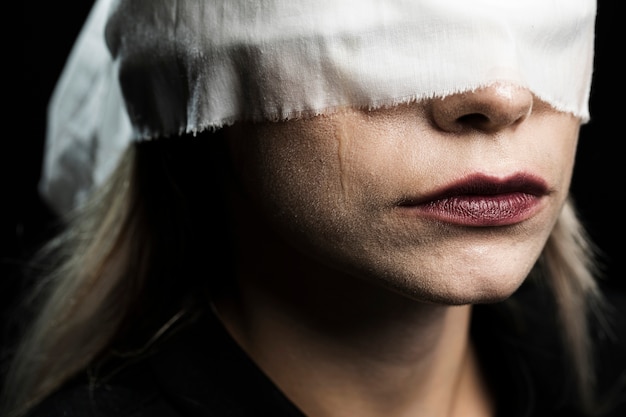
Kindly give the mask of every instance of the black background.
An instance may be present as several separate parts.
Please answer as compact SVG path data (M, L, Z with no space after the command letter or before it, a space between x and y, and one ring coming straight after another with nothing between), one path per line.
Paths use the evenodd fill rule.
M50 235L53 216L40 199L37 193L45 131L46 106L54 85L61 71L71 47L92 5L92 1L56 2L24 2L21 16L5 14L4 24L14 25L11 34L6 34L3 45L4 53L3 136L1 144L2 168L0 194L1 219L0 288L0 304L4 315L16 298L16 290L21 287L22 265L34 249ZM604 253L603 260L606 286L626 288L624 272L624 219L626 215L623 143L625 132L623 81L618 78L624 47L624 23L618 20L617 0L600 0L598 6L595 71L591 99L592 121L583 127L572 187L573 194L589 232Z

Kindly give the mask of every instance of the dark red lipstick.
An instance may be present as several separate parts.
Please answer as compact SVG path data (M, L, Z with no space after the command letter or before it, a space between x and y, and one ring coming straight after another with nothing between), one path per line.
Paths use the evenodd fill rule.
M479 174L475 174L448 185L426 196L414 199L407 199L400 202L397 206L412 211L418 216L462 226L484 227L489 226L504 226L519 223L529 218L539 209L542 198L548 194L549 190L545 182L540 178L525 174L518 174L502 179Z

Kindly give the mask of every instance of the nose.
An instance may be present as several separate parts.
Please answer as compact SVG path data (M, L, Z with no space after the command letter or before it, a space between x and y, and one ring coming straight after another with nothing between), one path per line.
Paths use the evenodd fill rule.
M432 118L436 126L445 131L455 133L459 133L469 130L477 130L488 133L493 133L518 124L530 115L533 105L533 95L528 89L509 83L497 83L472 91L454 94L446 97L433 99L431 103Z

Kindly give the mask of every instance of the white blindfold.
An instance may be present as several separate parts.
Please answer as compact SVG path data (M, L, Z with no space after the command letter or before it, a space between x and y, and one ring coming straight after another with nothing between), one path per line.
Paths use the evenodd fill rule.
M279 121L331 113L345 107L373 109L471 90L502 80L525 87L558 110L576 115L583 123L589 120L588 102L592 75L596 0L178 0L97 0L68 60L50 104L47 144L41 190L55 208L62 212L80 203L94 185L100 184L113 169L122 151L132 141L213 130L238 121Z

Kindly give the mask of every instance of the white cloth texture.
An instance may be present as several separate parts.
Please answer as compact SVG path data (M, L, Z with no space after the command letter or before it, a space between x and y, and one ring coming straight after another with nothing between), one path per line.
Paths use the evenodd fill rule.
M464 92L504 80L527 88L558 110L571 113L586 123L589 119L588 101L591 86L596 0L177 0L98 0L78 39L50 103L46 158L40 190L57 211L64 212L75 206L110 174L124 148L132 141L217 129L239 121L279 121L331 113L345 107L371 109Z

